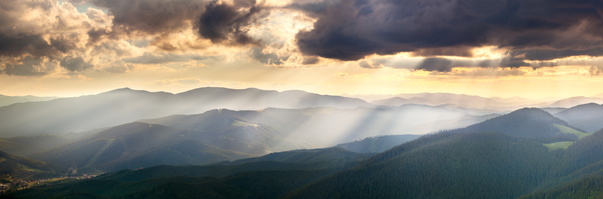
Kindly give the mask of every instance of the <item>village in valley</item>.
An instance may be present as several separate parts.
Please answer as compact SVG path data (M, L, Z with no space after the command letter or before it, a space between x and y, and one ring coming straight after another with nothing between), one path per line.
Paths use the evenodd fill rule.
M8 192L26 189L38 186L56 184L70 181L88 179L95 177L99 175L92 175L84 174L80 176L62 176L50 178L31 179L23 178L13 178L12 176L8 175L0 177L0 196Z

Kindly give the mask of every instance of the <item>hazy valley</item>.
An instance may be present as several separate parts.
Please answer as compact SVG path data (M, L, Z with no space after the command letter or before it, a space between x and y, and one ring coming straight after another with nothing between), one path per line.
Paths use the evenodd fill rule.
M582 195L598 196L599 188L591 185L601 180L603 155L602 145L603 109L598 97L584 97L550 100L537 100L518 98L492 98L442 93L426 93L389 96L369 102L357 98L314 94L302 91L273 91L254 89L201 88L181 93L150 92L125 88L88 96L16 103L0 107L0 178L10 188L4 197L29 198L60 197L185 197L200 196L212 198L411 198L540 198L552 195L562 197L579 187ZM103 174L88 180L73 179ZM46 181L38 186L40 179L60 179ZM30 187L19 191L19 187Z

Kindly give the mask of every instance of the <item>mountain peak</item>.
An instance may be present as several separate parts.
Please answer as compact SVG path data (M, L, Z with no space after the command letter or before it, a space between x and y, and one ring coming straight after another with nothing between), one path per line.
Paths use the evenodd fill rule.
M116 89L103 93L103 94L112 93L129 93L134 91L138 91L139 90L134 90L128 87L125 87Z
M592 102L590 103L589 103L578 105L571 108L579 108L594 107L601 107L601 104L597 104L597 103Z
M520 116L541 117L554 117L554 116L547 112L541 109L537 108L523 108L514 111L506 115L510 116L508 117L513 116L515 117Z
M463 129L456 130L453 132L496 132L511 136L518 137L528 138L543 142L573 141L578 139L577 134L581 134L582 132L572 127L564 121L555 117L546 111L536 108L523 108L505 115L487 120L481 123L475 124Z

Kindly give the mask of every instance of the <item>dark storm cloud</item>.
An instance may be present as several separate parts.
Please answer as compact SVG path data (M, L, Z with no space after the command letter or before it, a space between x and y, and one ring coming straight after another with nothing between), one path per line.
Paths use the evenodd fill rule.
M205 6L205 12L202 13L197 25L198 33L203 37L209 39L214 43L241 44L247 44L256 43L258 42L248 36L245 27L253 23L254 15L257 15L261 10L261 6L256 6L254 0L249 1L237 1L234 5L230 5L214 1ZM247 9L241 13L240 9Z
M316 64L320 62L319 58L315 57L305 57L303 61L302 62L303 65L311 65Z
M548 67L555 66L545 63L536 63L536 65L532 65L526 62L522 59L511 57L505 57L498 59L490 59L478 61L466 60L455 59L451 59L436 57L424 58L415 68L409 68L412 69L429 71L446 72L451 72L453 68L457 67L486 68L494 68L498 67L507 68L518 68L524 66L528 66L536 68L544 67ZM388 64L384 64L384 66L390 66Z
M458 47L450 47L434 48L418 49L412 53L415 56L426 56L424 57L437 56L439 55L444 56L452 56L469 57L473 56L472 51L471 53L472 48L470 47L456 46Z
M19 62L15 63L5 63L4 65L4 69L1 69L0 72L2 74L10 75L25 76L38 76L45 75L48 73L44 70L40 69L43 62L43 60L38 58L31 57L30 55L19 60Z
M576 50L572 49L562 50L549 50L551 49L544 50L540 49L527 50L523 50L515 51L514 54L521 55L526 59L531 60L536 60L540 61L545 60L549 60L573 56L583 55L588 56L603 56L603 47L597 47L599 48L594 48L583 50Z
M322 0L320 1L296 1L291 4L286 6L286 8L303 11L304 12L310 16L314 17L318 17L326 12L326 8L331 5L339 2L339 0Z
M94 65L86 61L81 57L79 57L67 56L62 59L60 63L60 66L72 72L80 72L90 68L94 67Z
M29 54L35 57L41 57L45 56L52 57L57 56L62 53L66 52L74 48L75 48L73 43L65 39L57 38L51 38L50 43L44 40L41 35L34 34L30 34L22 33L14 35L10 34L4 34L0 32L0 56L18 57L24 54Z
M189 21L194 21L203 10L204 1L196 0L171 0L167 1L163 0L90 0L91 3L97 6L107 8L114 17L113 22L113 31L129 33L129 32L158 33L164 33L179 30L188 25ZM100 34L104 33L104 30L88 32L94 38L98 38Z
M422 70L429 71L450 72L453 67L453 63L451 60L443 58L426 58L421 63L417 68L417 69Z
M570 50L569 54L580 54L589 52L574 49L589 49L601 46L603 31L603 2L590 0L567 1L563 0L460 0L456 1L434 0L410 0L406 1L390 0L343 0L338 3L330 5L321 13L312 30L297 33L298 45L304 54L344 60L357 60L371 54L393 54L399 52L414 52L420 55L453 55L467 56L468 51L462 51L470 47L492 45L510 48L516 50L544 49L561 50ZM510 60L509 66L525 65L514 60ZM460 52L450 51L459 46Z

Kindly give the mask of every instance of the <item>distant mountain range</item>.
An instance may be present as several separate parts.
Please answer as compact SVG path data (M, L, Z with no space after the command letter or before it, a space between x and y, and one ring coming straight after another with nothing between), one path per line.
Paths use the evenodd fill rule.
M219 123L225 118L231 118L227 121L237 121L241 124L266 125L275 129L285 142L276 147L273 151L278 151L303 148L316 148L327 147L368 137L397 134L423 134L444 129L464 127L496 116L495 114L475 113L471 110L442 107L435 107L420 105L407 105L398 107L345 109L327 108L286 109L269 108L257 111L245 111L215 110L195 115L176 115L157 119L141 120L143 122L159 124L178 128L198 131L205 130L211 131L212 125ZM214 122L217 118L221 120Z
M50 187L40 187L8 194L13 197L35 198L44 196L61 197L87 196L91 197L189 197L202 195L214 198L519 198L543 198L553 196L562 197L596 198L602 196L598 184L603 173L603 130L591 134L579 131L567 123L540 109L525 108L463 128L423 136L370 157L340 148L332 148L283 152L250 159L217 163L212 165L191 167L178 167L162 166L132 171L122 171L109 174L91 180L57 185ZM568 147L557 148L550 144L571 142ZM359 143L372 143L359 140Z
M597 131L603 127L603 105L592 103L580 105L562 111L555 114L555 116L566 121L570 124L591 133Z
M603 98L595 97L584 97L581 96L577 97L573 97L560 100L557 101L549 105L549 107L557 107L568 108L584 104L591 103L595 103L599 104L603 103Z
M603 106L596 103L572 104L595 101L599 98L569 98L550 103L519 98L492 98L442 93L428 93L401 95L368 103L359 99L315 94L299 91L270 91L254 89L201 88L178 94L141 91L125 88L95 95L36 102L26 102L0 107L0 152L0 168L5 168L4 175L21 176L55 175L77 170L79 174L111 172L96 179L37 188L9 194L10 197L108 197L203 196L214 198L403 198L496 198L537 197L550 194L562 197L574 192L566 186L596 188L589 183L603 182ZM546 108L522 108L527 105ZM579 192L591 196L597 192Z
M443 107L435 107L409 105L400 107L371 109L372 108L346 109L324 108L294 109L281 109L271 108L259 111L250 111L214 110L195 115L178 115L126 124L99 131L66 144L29 156L36 159L71 167L107 171L113 171L121 169L131 169L166 164L174 165L203 164L263 155L273 152L301 149L323 148L372 136L379 136L431 126L442 128L446 126L458 127L467 125L494 117L493 115L473 116L458 110L449 110ZM353 151L363 153L377 153L418 137L414 135L396 135L398 136L377 137L337 146ZM419 127L413 123L420 123Z
M504 110L512 110L524 107L532 107L536 106L538 107L546 105L546 103L539 101L515 97L516 98L489 98L477 96L460 94L442 93L419 93L415 94L401 94L394 97L371 101L372 104L388 106L398 106L406 104L420 104L434 106L447 105L451 105L459 107L477 109Z
M367 102L357 99L308 93L301 91L286 91L282 92L254 89L244 89L240 90L232 89L207 87L176 94L161 92L153 92L133 90L126 88L89 96L56 99L51 101L22 103L0 107L0 137L27 136L47 134L60 134L84 131L99 128L104 128L135 121L141 119L162 117L175 114L197 114L213 109L224 108L236 110L256 110L270 107L287 108L331 107L340 108L355 108L369 105Z
M32 155L32 158L69 167L80 168L91 170L114 171L124 169L134 169L165 164L174 165L206 164L221 161L252 157L252 153L239 152L247 149L231 150L225 149L208 144L214 142L223 142L225 138L218 135L205 135L201 133L177 129L160 125L135 122L122 125L105 130L71 143L54 148L44 152ZM243 147L247 145L242 145L237 147Z
M26 96L10 96L0 95L0 107L9 105L17 103L33 102L42 101L46 101L54 99L56 99L56 97L46 97Z
M450 108L469 109L483 112L475 115L481 115L506 112L527 106L532 107L569 107L590 102L603 103L603 99L594 97L588 98L581 97L564 99L552 104L546 102L517 98L486 98L477 96L443 93L402 94L390 99L376 100L371 104L359 99L346 97L314 94L296 90L280 92L250 88L246 89L234 89L211 87L204 87L177 94L162 92L152 92L123 88L95 95L69 98L60 98L47 101L37 101L51 98L24 98L23 102L0 107L0 136L5 138L18 136L59 135L75 132L82 132L102 128L106 128L143 119L156 118L179 114L198 114L215 109L246 110L260 110L268 108L299 109L325 107L341 109L370 108L377 106L398 106L407 105L444 106ZM430 132L434 129L419 128L416 132L421 133Z

